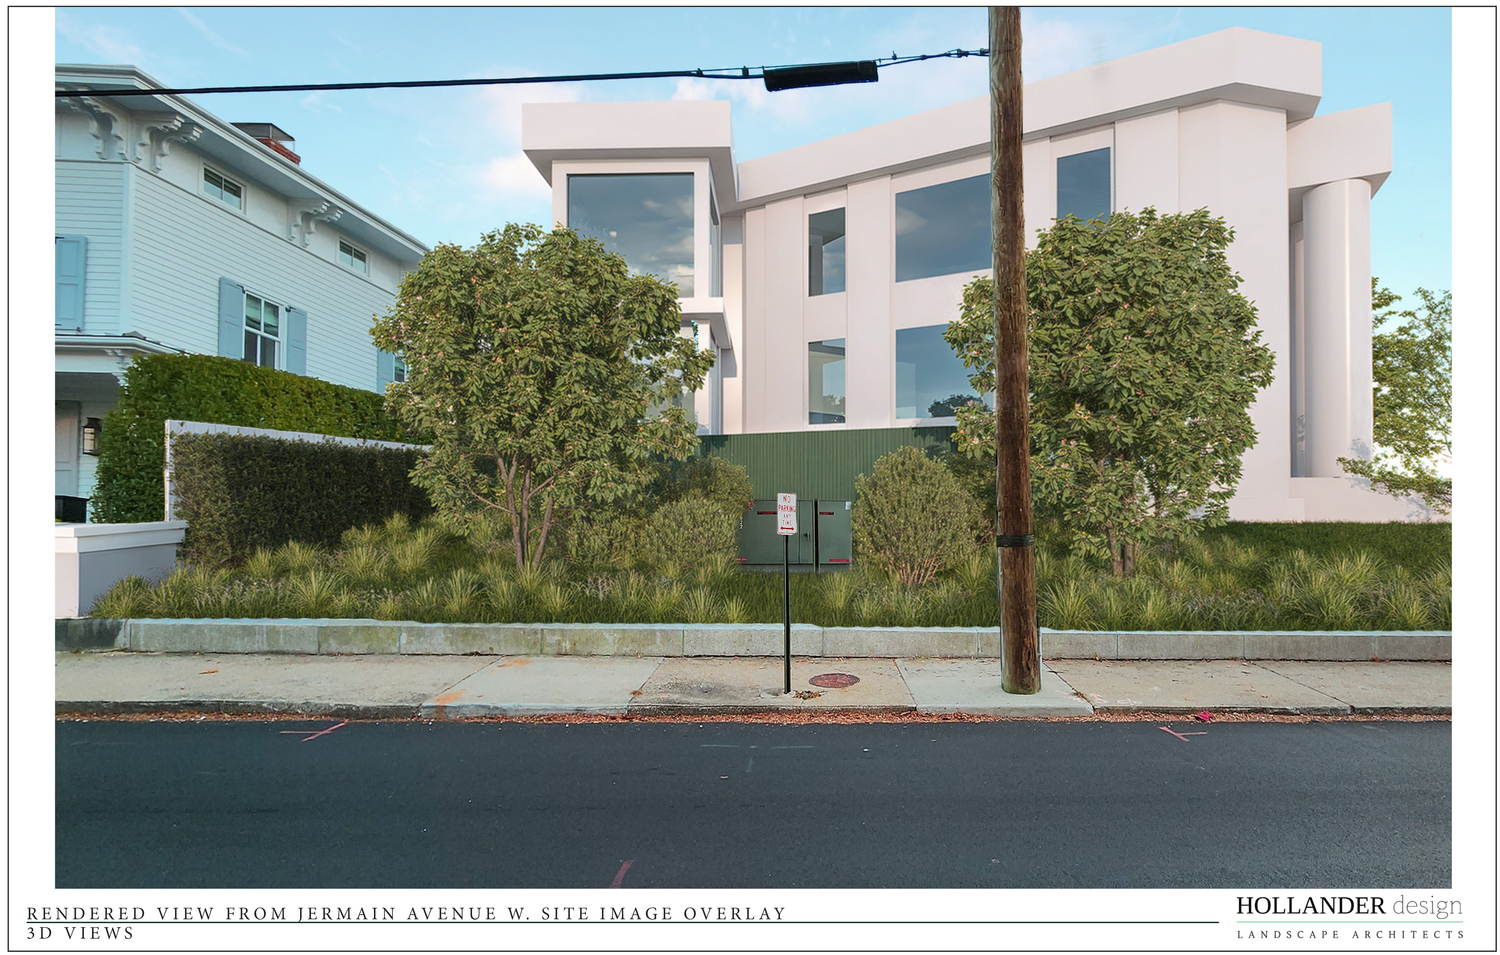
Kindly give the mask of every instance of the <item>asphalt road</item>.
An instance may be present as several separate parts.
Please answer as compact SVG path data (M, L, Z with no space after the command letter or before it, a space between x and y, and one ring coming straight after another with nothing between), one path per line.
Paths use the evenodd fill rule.
M58 722L56 725L56 878L58 887L526 887L1061 887L1441 887L1451 885L1451 728L1449 723L1173 724L1181 739L1150 723L926 723L839 725L696 724L352 723L308 739L335 722Z

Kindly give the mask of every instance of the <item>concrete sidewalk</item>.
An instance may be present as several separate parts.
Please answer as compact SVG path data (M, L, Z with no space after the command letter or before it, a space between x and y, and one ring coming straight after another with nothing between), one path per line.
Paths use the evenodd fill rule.
M783 662L778 658L646 657L177 654L114 651L56 654L55 697L58 714L153 712L268 713L373 718L457 718L567 714L627 715L797 713L903 713L1052 718L1135 712L1252 712L1290 714L1451 714L1450 663L1211 661L1045 661L1041 693L1027 697L1003 693L998 659L792 658L792 694L783 694Z

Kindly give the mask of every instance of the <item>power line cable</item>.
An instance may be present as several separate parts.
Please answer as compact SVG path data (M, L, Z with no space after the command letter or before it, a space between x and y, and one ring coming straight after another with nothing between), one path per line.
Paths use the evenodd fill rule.
M685 70L439 80L201 87L189 88L116 89L62 89L55 91L55 98L95 96L111 97L263 92L303 92L410 88L429 88L675 78L690 78L732 80L765 79L769 84L778 75L853 64L835 64L804 64L751 68L747 67ZM858 62L877 68L936 59L988 55L988 49L968 50L957 49L946 52L899 57L894 54L890 57Z

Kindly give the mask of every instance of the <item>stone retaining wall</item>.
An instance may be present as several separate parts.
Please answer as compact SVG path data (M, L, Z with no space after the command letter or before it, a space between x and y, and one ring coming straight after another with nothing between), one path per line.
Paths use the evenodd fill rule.
M783 627L778 624L433 624L352 619L148 619L105 621L84 618L56 620L57 650L109 647L104 637L111 634L113 648L154 652L285 653L306 654L409 654L697 656L779 656L783 651ZM1040 650L1045 659L1159 660L1236 659L1265 660L1451 660L1451 631L1390 632L1244 631L1153 632L1043 631ZM795 656L993 658L1000 654L997 628L842 628L797 624L792 627L792 651Z

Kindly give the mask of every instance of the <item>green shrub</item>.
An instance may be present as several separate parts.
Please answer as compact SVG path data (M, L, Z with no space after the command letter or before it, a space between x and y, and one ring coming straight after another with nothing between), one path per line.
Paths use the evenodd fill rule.
M731 512L737 520L744 510L753 505L754 489L745 468L720 457L710 455L692 459L675 470L662 496L667 501L680 500L694 493Z
M100 457L92 508L98 522L135 522L160 520L163 515L164 421L174 419L385 440L405 440L402 429L384 408L382 395L223 357L200 355L156 355L139 358L128 368L117 405L104 419L100 441Z
M178 516L188 522L184 551L190 563L210 565L241 562L260 548L274 548L292 542L322 546L336 545L346 530L400 513L421 516L432 510L426 495L407 478L420 452L414 450L354 447L328 441L316 443L223 434L174 436L173 457ZM290 564L297 570L306 569L300 551Z
M856 500L852 516L855 556L906 586L921 586L937 574L956 565L972 551L982 515L976 502L951 471L916 448L907 446L877 459L871 476L860 475L856 482Z
M583 567L631 567L639 558L640 545L647 525L643 518L634 514L599 510L575 514L567 527L563 549L568 561Z
M718 503L696 493L692 493L682 499L664 504L653 512L647 526L643 545L645 558L659 566L674 565L682 569L719 568L733 560L736 543L736 518Z

